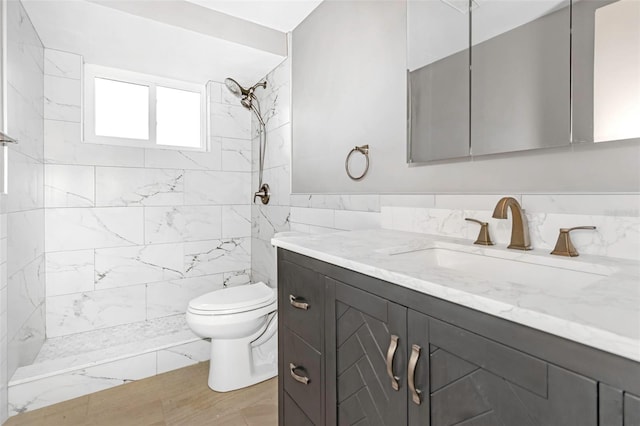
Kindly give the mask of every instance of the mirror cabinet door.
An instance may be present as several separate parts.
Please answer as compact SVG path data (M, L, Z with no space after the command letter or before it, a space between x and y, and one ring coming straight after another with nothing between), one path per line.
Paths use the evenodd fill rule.
M584 0L574 1L573 8L572 60L573 64L573 126L572 130L573 142L599 142L634 139L640 138L640 2L636 0Z
M408 162L425 162L469 156L469 17L465 0L449 2L438 0L411 1L407 2L408 85L409 99Z
M471 155L482 155L570 145L570 4L568 0L484 0L478 2L478 6L472 8L471 87Z

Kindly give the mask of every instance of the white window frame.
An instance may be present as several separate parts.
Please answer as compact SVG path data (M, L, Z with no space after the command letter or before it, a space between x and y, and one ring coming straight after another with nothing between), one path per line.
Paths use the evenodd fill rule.
M206 85L186 82L114 68L85 63L83 68L83 132L83 141L87 143L115 145L120 146L162 149L170 149L188 151L208 151L208 97ZM95 78L111 80L145 86L149 88L149 111L148 134L148 140L96 135L95 130ZM187 91L200 94L200 147L189 147L174 145L162 145L156 143L156 86Z

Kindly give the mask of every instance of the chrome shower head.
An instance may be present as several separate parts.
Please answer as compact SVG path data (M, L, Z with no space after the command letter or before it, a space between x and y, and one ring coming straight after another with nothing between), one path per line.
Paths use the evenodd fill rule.
M250 92L249 90L242 87L238 82L231 78L226 78L225 80L225 84L228 90L237 97L249 96Z

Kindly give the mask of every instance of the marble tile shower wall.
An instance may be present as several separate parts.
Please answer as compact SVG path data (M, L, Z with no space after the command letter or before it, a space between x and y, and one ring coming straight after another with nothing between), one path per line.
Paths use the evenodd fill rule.
M2 365L3 373L6 366L6 378L10 378L18 366L33 362L45 338L44 216L43 175L43 85L44 49L38 35L20 1L7 2L7 132L18 140L19 144L10 146L8 175L9 195L4 198L6 215L3 221L3 251L3 272L7 277L6 285L2 291L2 314L6 329L6 350L0 356L7 359ZM3 394L3 411L5 406Z
M8 302L7 304L8 288L7 273L6 269L7 255L7 228L6 199L6 195L0 195L0 424L4 423L8 416L8 380L9 382L7 356L8 352L7 337L7 323L8 317L7 312Z
M47 336L54 337L184 313L188 302L193 297L223 286L248 283L251 263L251 218L250 195L251 165L249 112L233 99L223 96L221 83L210 83L211 136L209 152L148 149L81 143L80 109L82 57L74 54L46 49L45 54L45 121L45 182L46 314Z
M267 147L265 155L263 181L270 185L271 197L268 205L261 204L259 200L252 207L252 280L263 281L272 286L276 286L276 271L275 250L271 245L270 241L275 232L289 231L290 201L290 165L291 151L290 96L290 61L287 59L266 76L267 86L266 90L258 89L257 94L265 124L267 139ZM259 122L252 115L252 143L253 157L252 190L256 191L259 186Z

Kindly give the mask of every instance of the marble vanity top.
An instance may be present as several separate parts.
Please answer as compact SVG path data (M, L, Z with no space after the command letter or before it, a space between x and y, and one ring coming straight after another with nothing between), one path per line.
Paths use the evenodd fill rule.
M584 255L574 258L551 256L547 250L518 251L499 246L486 247L474 245L468 240L389 230L367 230L320 234L276 235L271 242L275 246L377 278L568 339L640 362L640 261ZM498 262L507 261L512 267L521 264L533 272L520 279L491 270L469 270L444 263L436 265L424 255L437 251L446 254L452 252L464 261L478 259Z

